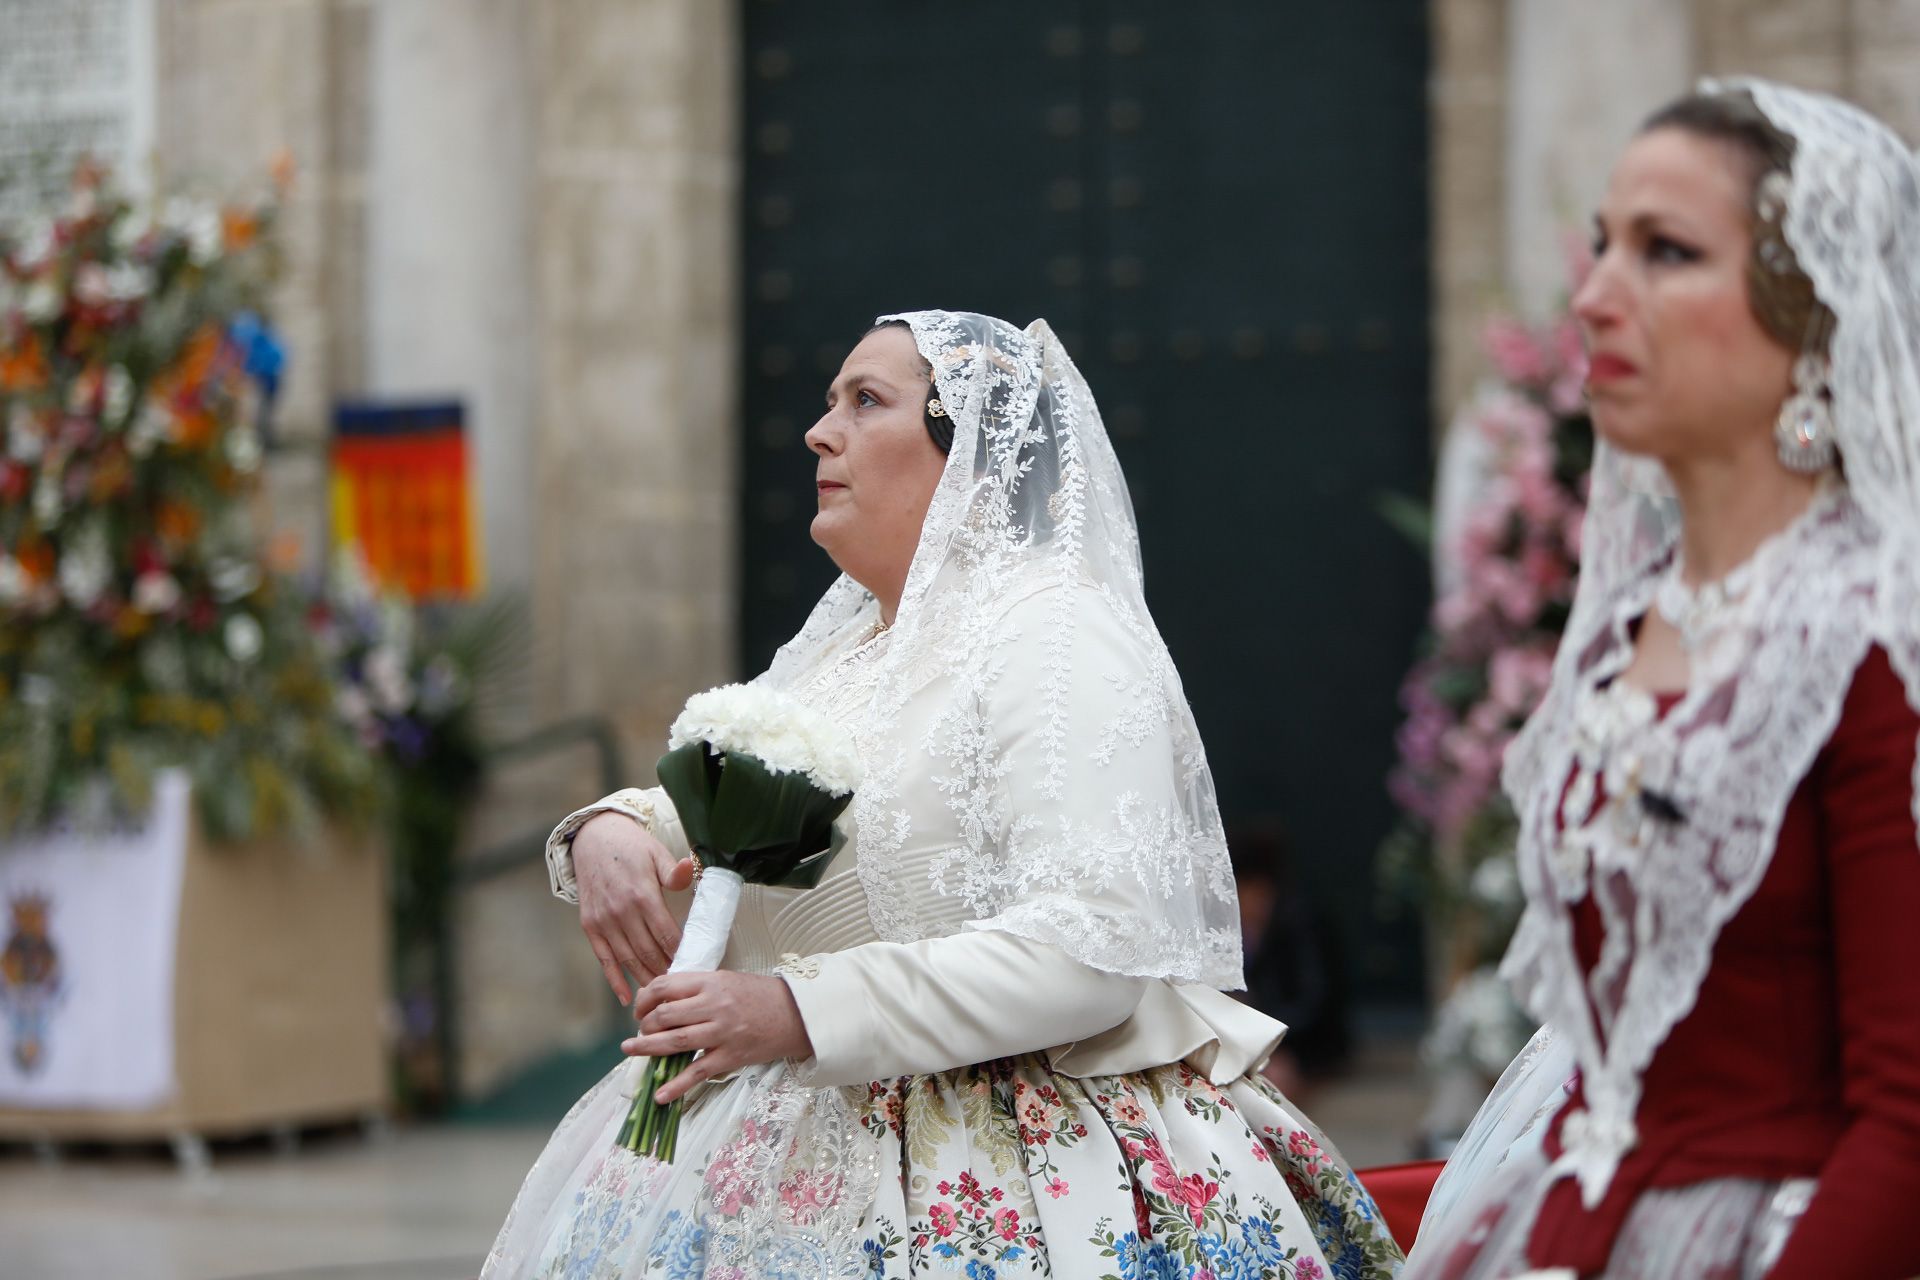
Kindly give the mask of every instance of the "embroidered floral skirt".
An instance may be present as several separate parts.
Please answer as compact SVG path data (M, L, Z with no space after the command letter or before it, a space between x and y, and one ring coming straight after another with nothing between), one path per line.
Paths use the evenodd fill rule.
M680 1153L672 1167L618 1150L613 1139L628 1106L616 1071L575 1105L526 1179L483 1271L483 1280L789 1280L962 1276L972 1280L1049 1276L1064 1280L1356 1280L1397 1275L1402 1258L1371 1200L1327 1141L1261 1078L1246 1076L1222 1089L1180 1064L1135 1074L1080 1079L1053 1074L1041 1057L1029 1056L852 1089L815 1089L795 1083L784 1063L756 1068L697 1092L683 1123Z

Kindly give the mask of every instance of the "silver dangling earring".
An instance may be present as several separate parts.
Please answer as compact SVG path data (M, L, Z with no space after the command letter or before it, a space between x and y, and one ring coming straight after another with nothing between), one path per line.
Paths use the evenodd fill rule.
M1837 455L1837 449L1825 358L1809 354L1800 357L1793 369L1793 390L1783 403L1774 430L1777 453L1783 466L1800 475L1816 474L1832 466Z

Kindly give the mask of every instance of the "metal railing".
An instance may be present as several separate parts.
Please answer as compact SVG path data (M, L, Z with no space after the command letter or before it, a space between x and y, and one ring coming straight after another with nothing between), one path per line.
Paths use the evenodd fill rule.
M435 948L434 988L439 1014L437 1027L438 1049L444 1073L445 1108L450 1114L466 1101L461 1079L458 945L453 906L460 894L500 876L542 860L550 827L544 826L488 845L454 865L448 908L442 915ZM624 759L612 724L603 717L593 716L562 720L487 747L482 755L489 775L501 767L544 757L586 742L595 747L602 795L618 789L624 781ZM623 1011L616 1004L608 1025L616 1032L627 1024Z

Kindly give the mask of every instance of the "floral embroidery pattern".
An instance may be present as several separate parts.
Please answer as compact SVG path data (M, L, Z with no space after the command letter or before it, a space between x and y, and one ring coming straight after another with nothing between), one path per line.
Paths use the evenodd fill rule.
M1392 1280L1403 1261L1373 1202L1317 1131L1297 1117L1280 1093L1253 1076L1220 1087L1183 1064L1122 1076L1077 1078L1056 1074L1036 1055L850 1089L771 1090L703 1150L672 1166L609 1149L566 1203L551 1206L552 1231L529 1274L547 1280L812 1280L824 1276L903 1280ZM869 1173L831 1150L849 1135L876 1165Z

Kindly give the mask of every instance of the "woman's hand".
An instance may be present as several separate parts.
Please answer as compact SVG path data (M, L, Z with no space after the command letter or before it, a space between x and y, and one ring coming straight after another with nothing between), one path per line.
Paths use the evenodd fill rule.
M656 1092L656 1101L665 1105L682 1096L694 1084L747 1066L789 1058L808 1059L814 1052L799 1010L786 983L778 977L723 971L674 973L652 981L640 994L634 1008L642 1034L622 1044L625 1053L663 1058L680 1052L701 1051L693 1064Z
M666 847L637 821L618 811L605 811L587 820L572 838L572 856L581 925L612 989L624 1005L635 997L622 970L635 976L642 986L666 972L681 934L665 901L666 892L686 890L693 881L694 861L690 858L676 861Z

